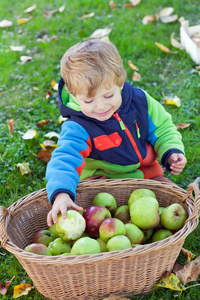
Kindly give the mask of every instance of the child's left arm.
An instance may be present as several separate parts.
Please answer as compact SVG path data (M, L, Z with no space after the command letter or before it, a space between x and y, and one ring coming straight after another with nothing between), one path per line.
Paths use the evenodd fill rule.
M174 153L170 155L167 162L170 167L171 173L176 176L180 174L184 168L186 163L187 163L187 161L185 157L182 153Z

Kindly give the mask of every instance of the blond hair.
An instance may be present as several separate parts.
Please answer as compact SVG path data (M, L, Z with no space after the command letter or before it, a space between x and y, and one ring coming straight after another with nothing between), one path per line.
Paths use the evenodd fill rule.
M123 86L126 79L126 71L124 70L122 60L115 46L110 42L94 39L96 40L89 40L75 45L68 49L63 56L61 60L61 74L64 80L68 92L75 96L78 94L80 94L83 89L88 91L88 97L93 97L96 93L97 89L102 85L106 85L106 88L110 88L114 84L120 87Z

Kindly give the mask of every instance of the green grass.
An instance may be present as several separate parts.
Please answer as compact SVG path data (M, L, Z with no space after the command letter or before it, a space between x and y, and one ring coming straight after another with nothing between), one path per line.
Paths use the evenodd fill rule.
M199 24L200 7L197 1L181 0L167 1L150 0L152 1L142 0L140 4L132 9L126 9L121 6L129 1L123 0L116 0L117 10L113 12L108 5L109 1L99 0L67 1L65 10L61 13L56 13L48 20L43 15L43 11L57 9L63 5L63 0L33 1L38 7L31 13L33 17L29 22L19 25L16 20L27 16L23 11L34 3L30 0L19 1L11 0L1 2L0 20L7 19L13 21L12 27L0 29L0 70L1 74L0 91L0 173L0 205L7 207L23 196L31 192L45 187L45 176L46 162L36 160L36 155L41 149L40 144L46 139L44 135L51 131L60 132L60 125L58 121L59 113L58 105L56 104L57 94L51 87L51 80L58 82L60 77L59 64L61 57L68 47L90 36L96 29L108 27L112 29L110 39L117 47L122 58L128 75L128 81L133 85L146 90L156 99L165 106L166 110L172 115L175 124L182 123L190 123L190 127L181 131L188 162L184 171L177 178L168 173L164 174L184 189L199 176L200 164L200 146L199 142L200 130L199 74L193 72L195 64L186 52L173 48L170 43L170 36L173 31L179 39L180 22L165 24L160 21L150 23L146 26L142 24L143 17L160 11L164 7L172 6L179 17L183 16L190 21L191 25ZM14 274L16 276L6 294L1 299L12 299L13 287L24 281L32 283L29 277L13 255L1 248L0 253L1 271L0 282L10 280ZM199 299L199 287L192 287L181 293L161 288L156 289L146 296L141 296L136 299ZM200 232L199 227L187 237L184 247L199 256ZM181 100L182 104L180 108L165 105L163 100L162 91L166 95L177 95ZM131 80L133 72L128 65L128 59L132 61L139 69L142 79L139 83ZM20 132L26 132L27 128L38 130L38 138L30 141L24 141ZM16 165L24 161L30 163L31 174L21 176ZM155 46L154 42L160 42L177 53L168 54L163 52ZM28 295L21 298L32 299L43 299L36 290L32 290ZM8 128L7 123L12 117L15 121L14 132L11 137ZM10 50L9 45L19 46L26 45L25 51L20 52L14 52ZM20 55L29 55L33 57L32 61L24 64L20 63ZM36 125L42 118L51 121L39 129ZM59 36L57 40L38 42L38 38L50 38L55 35ZM79 17L92 12L96 13L94 17L83 20ZM52 94L49 100L45 99L47 90L51 90ZM191 284L200 283L199 279Z

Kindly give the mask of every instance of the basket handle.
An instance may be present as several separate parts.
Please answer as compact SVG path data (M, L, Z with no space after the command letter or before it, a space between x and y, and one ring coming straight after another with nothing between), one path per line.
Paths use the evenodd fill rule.
M6 243L9 239L6 233L5 227L6 219L9 213L12 217L14 214L14 213L2 206L0 206L0 241L3 248L5 248L5 245Z
M197 177L195 181L189 185L187 189L187 193L184 198L186 199L188 197L192 197L193 192L194 190L195 197L193 209L193 211L191 215L187 220L186 223L190 221L192 219L198 219L200 211L200 191L199 189L200 177Z

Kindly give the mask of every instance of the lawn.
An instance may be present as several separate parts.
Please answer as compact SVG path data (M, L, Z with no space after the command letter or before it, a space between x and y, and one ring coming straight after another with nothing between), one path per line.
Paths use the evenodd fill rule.
M182 123L190 124L186 129L180 129L185 147L185 152L187 159L187 166L178 178L166 172L166 176L184 189L200 175L200 103L199 99L200 85L200 71L185 50L181 50L172 46L170 36L174 31L176 40L180 40L180 22L164 23L159 19L144 25L142 21L145 16L156 14L166 7L174 7L174 14L189 20L191 26L200 24L200 7L198 1L180 0L153 0L149 1L143 0L136 6L132 8L123 7L123 4L131 3L127 0L115 0L116 7L114 11L109 5L109 1L103 0L81 0L68 1L60 0L38 1L26 0L22 1L10 0L1 2L0 21L4 19L12 21L12 26L0 29L0 42L1 46L0 65L1 78L0 89L0 205L7 207L20 198L34 191L45 187L46 183L45 177L46 161L36 158L41 149L41 144L47 139L45 135L50 132L60 133L59 111L57 101L57 92L52 85L52 80L59 81L60 75L60 60L65 51L75 43L85 40L97 29L110 28L109 39L116 45L122 58L127 74L127 79L133 86L142 88L161 103L172 116L175 125ZM33 283L14 256L0 247L0 258L1 268L0 283L10 279L15 275L8 292L2 299L13 299L13 287L23 282ZM200 299L198 285L181 292L161 288L157 288L148 295L136 299ZM196 257L200 255L200 231L199 226L186 239L184 247L194 253ZM165 104L164 96L172 98L176 96L181 99L181 107ZM141 81L132 80L133 71L128 63L130 60L136 65L141 76ZM21 137L29 129L37 130L38 137L26 141ZM20 299L44 299L35 289ZM22 175L17 165L24 162L28 163L31 171ZM172 53L167 53L156 47L155 42L163 44L170 49ZM14 119L14 133L9 132L8 121ZM33 57L30 61L23 63L20 59L21 55ZM24 46L23 51L13 51L9 46ZM36 9L29 13L23 11L29 7L36 3ZM36 124L43 120L49 121L41 127ZM28 18L28 22L18 21L23 18ZM191 284L196 284L200 283L199 279ZM183 261L181 253L178 260ZM58 9L65 5L64 10ZM53 141L58 141L54 136Z

